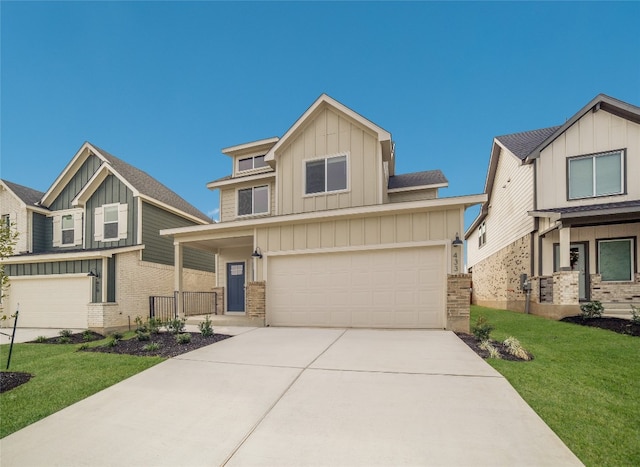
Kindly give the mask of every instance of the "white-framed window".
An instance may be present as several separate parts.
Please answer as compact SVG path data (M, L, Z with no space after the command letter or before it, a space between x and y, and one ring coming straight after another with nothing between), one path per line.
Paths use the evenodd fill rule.
M601 281L632 281L634 270L634 238L623 238L621 239L616 239L598 240L598 272L601 276Z
M10 214L2 214L0 223L1 222L3 227L7 227L7 228L11 226L11 218Z
M305 195L338 191L342 191L347 189L347 155L340 155L319 159L309 160L305 162Z
M269 188L268 184L263 186L259 186L242 189L237 190L237 216L246 216L260 214L264 214L269 212Z
M238 159L238 170L239 172L243 171L247 171L264 167L268 165L265 161L265 155L258 155L260 156L255 156L244 158Z
M83 213L82 209L76 209L57 212L52 215L53 233L53 247L65 247L82 245L83 233Z
M128 234L127 227L127 222L128 204L111 203L95 208L94 219L94 240L103 242L116 241L126 239Z
M577 157L568 159L568 199L578 199L622 194L624 190L624 161L623 150Z
M481 247L486 244L486 224L484 221L479 225L478 230L478 246Z

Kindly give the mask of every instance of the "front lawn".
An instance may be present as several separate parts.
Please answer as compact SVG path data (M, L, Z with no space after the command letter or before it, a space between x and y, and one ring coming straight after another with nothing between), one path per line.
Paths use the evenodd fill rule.
M9 371L31 373L33 376L29 382L7 392L0 394L0 439L26 426L152 366L164 360L160 357L136 357L125 355L83 352L76 352L78 345L49 344L15 344L13 350ZM0 364L3 371L6 367L9 345L0 345ZM87 414L87 424L91 424L91 415Z
M514 362L499 360L486 360L505 377L527 402L587 466L617 466L640 465L640 338L619 334L609 331L550 320L531 315L474 306L471 311L471 325L482 314L496 327L490 336L495 340L502 340L511 335L519 339L523 346L535 356L531 362Z

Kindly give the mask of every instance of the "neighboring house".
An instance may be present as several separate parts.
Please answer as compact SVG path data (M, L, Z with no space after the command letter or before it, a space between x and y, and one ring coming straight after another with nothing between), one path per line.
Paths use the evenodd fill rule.
M176 245L177 289L182 290L180 260L182 248L187 246L217 253L217 285L225 290L225 313L264 318L267 325L300 326L469 329L469 276L462 273L462 241L454 242L463 229L464 209L486 199L484 195L438 198L438 189L447 186L447 180L439 170L399 175L395 173L395 152L390 133L326 95L321 95L281 138L274 137L222 149L232 164L231 175L209 183L207 188L219 190L221 222L213 225L162 230L161 234L172 237Z
M145 317L149 315L149 297L153 295L173 295L174 279L174 248L171 240L159 235L159 229L209 224L210 220L202 213L149 175L89 143L85 142L45 194L7 181L2 181L0 195L0 215L17 229L19 235L15 255L4 260L5 272L10 278L8 296L3 304L5 313L20 310L18 326L25 327L89 328L102 331L127 326L138 316ZM184 254L185 286L189 291L212 291L215 285L215 259L213 254L186 250Z
M493 142L485 188L488 199L482 206L480 214L466 232L468 265L473 274L473 298L475 303L506 309L525 310L526 296L521 285L521 274L527 274L531 285L530 311L555 318L579 313L579 302L600 300L610 312L630 310L629 303L640 303L640 276L638 272L638 239L640 235L640 185L637 181L640 171L640 108L604 95L599 95L561 126L497 137Z

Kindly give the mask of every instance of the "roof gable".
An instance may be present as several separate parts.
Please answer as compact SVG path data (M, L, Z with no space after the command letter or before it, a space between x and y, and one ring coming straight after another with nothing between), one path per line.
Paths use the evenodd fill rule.
M40 200L44 194L43 192L21 185L2 179L1 181L9 191L10 191L23 203L28 206L35 206Z
M552 127L500 136L494 138L521 160L525 160L527 156L531 154L537 147L551 135L561 127L559 126Z

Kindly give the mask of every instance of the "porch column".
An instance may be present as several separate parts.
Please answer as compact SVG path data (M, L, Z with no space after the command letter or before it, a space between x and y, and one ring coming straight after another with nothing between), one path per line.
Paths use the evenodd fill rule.
M570 260L570 227L561 227L559 230L560 243L559 246L559 265L560 271L571 271Z
M174 245L174 288L176 300L176 312L179 317L183 317L183 302L182 298L183 284L183 247L181 243L177 242Z
M106 304L107 300L107 290L109 281L108 262L108 258L102 258L102 272L101 277L102 281L101 288L101 302Z

